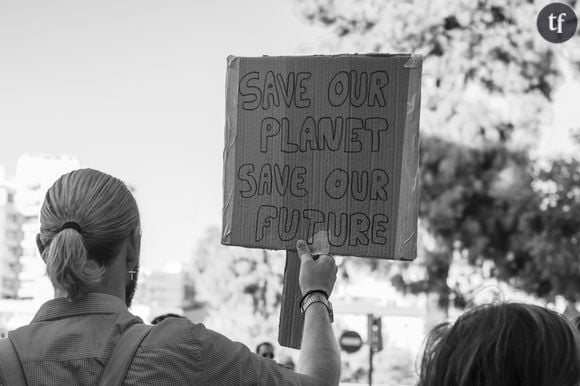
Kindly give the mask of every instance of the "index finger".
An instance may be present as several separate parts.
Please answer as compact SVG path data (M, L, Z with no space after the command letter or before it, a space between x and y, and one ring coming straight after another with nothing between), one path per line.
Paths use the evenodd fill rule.
M298 240L296 245L298 254L302 262L312 259L311 251L305 241L301 240Z

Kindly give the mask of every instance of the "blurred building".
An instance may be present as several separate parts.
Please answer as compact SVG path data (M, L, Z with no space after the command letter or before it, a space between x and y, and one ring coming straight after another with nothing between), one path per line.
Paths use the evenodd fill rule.
M49 280L45 274L45 267L37 250L35 238L40 229L39 214L47 190L60 176L72 170L80 168L80 164L76 158L68 156L26 155L20 157L17 163L16 170L12 183L14 187L14 206L21 216L21 226L22 236L20 244L21 250L17 297L23 299L41 298L47 300L53 297L53 289Z
M18 276L20 271L20 258L22 254L21 246L22 234L21 229L22 217L16 209L14 204L15 190L6 180L3 169L0 168L0 299L13 299L17 297L19 286Z
M154 317L168 313L173 313L183 315L184 287L183 275L180 270L150 270L142 269L139 275L139 283L135 298L133 303L135 307L148 306L147 314L142 313L142 317L146 319L145 322L150 322Z

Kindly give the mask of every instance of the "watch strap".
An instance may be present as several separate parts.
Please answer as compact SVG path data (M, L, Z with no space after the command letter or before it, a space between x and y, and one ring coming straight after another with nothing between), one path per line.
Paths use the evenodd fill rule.
M323 304L326 307L329 314L331 324L333 321L333 312L332 305L328 299L324 294L317 292L313 292L313 293L305 295L302 300L300 306L300 312L304 314L310 305L318 302Z

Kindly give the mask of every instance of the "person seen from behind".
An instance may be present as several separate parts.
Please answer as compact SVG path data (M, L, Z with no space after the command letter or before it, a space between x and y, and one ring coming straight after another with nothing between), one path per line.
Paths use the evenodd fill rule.
M133 353L121 384L129 385L337 385L340 373L339 351L331 327L331 315L328 300L320 298L321 294L331 295L336 278L337 267L332 256L324 255L314 260L306 244L299 240L297 247L301 262L299 282L303 294L310 293L305 300L303 342L296 372L280 367L273 361L253 353L244 345L233 341L201 324L195 324L184 318L168 318L153 326L145 326L142 320L128 311L138 282L141 236L140 217L135 199L125 184L112 176L92 169L80 169L67 174L58 179L47 192L41 211L37 244L55 291L55 298L42 305L30 324L9 332L8 336L28 385L98 385L105 368L120 366L120 362L109 360L119 341L129 331L147 331Z
M580 346L579 335L574 325L562 315L548 309L534 305L517 303L500 303L476 307L460 316L454 324L442 324L433 329L426 341L421 365L419 386L580 386Z

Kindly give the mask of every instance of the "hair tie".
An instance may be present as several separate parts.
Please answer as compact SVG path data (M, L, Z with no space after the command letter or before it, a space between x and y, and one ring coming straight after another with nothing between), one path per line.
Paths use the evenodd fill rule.
M62 225L59 231L59 232L63 230L68 228L76 230L78 233L82 235L83 233L82 229L79 224L73 221L69 222L67 222Z

